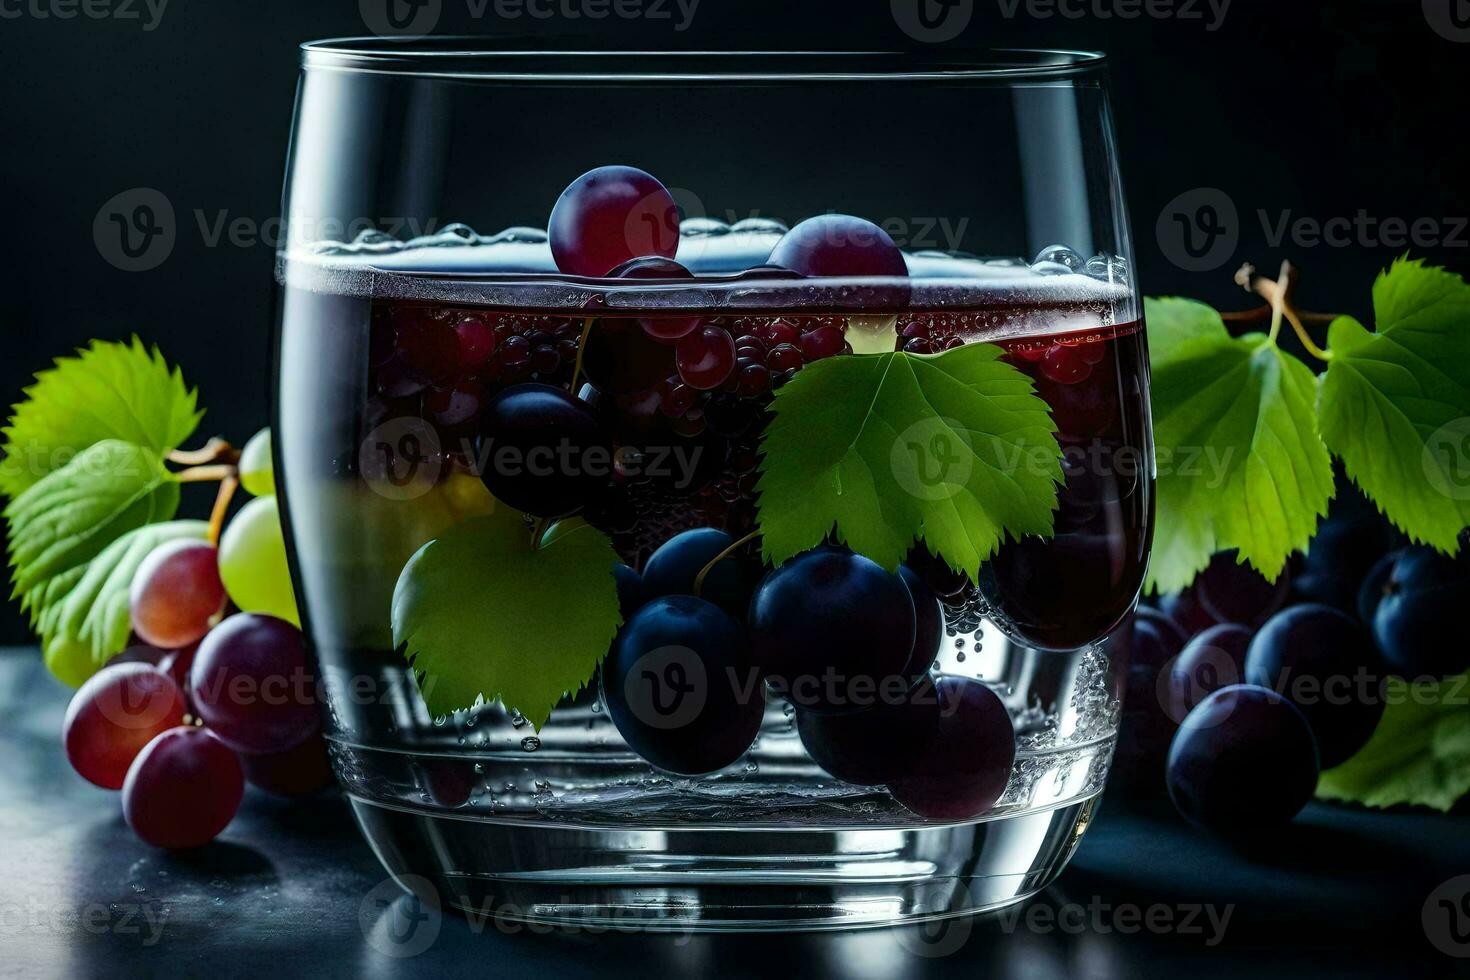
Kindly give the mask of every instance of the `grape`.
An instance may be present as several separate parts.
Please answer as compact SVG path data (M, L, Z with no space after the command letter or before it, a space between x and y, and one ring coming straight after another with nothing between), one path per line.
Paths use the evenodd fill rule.
M1123 710L1113 768L1112 784L1144 796L1152 796L1162 787L1160 780L1175 722L1166 712L1158 694L1161 670L1178 656L1187 641L1183 631L1166 615L1150 607L1140 606L1132 617L1115 635L1122 672Z
M1201 606L1192 590L1186 590L1161 597L1158 602L1158 608L1182 630L1186 636L1192 636L1218 624L1218 620Z
M930 669L937 660L945 634L943 608L938 598L918 574L906 565L900 565L899 576L907 587L914 607L916 623L914 644L908 661L903 673L917 683Z
M1370 631L1374 631L1374 622L1378 606L1386 596L1391 579L1404 550L1400 549L1383 556L1372 568L1363 579L1356 600L1356 610L1359 617L1369 627Z
M485 387L479 382L471 379L459 381L448 387L431 389L425 396L424 407L434 422L452 431L459 429L476 420L486 397Z
M954 599L963 595L971 588L971 583L965 573L954 570L946 561L930 552L923 545L915 545L909 552L905 559L905 565L918 575L935 594L946 599Z
M1301 569L1292 579L1292 593L1295 600L1330 605L1350 614L1356 614L1360 587L1372 569L1395 544L1395 535L1390 525L1379 514L1371 512L1342 515L1334 514L1322 523L1303 560Z
M238 465L240 485L253 497L274 495L273 456L271 430L266 428L260 430L244 445Z
M798 707L814 711L839 713L872 706L874 692L897 681L906 688L905 671L914 647L916 624L914 605L904 581L873 562L846 549L822 547L793 558L767 576L752 598L749 615L753 659L776 687Z
M194 540L172 540L155 547L139 566L132 581L129 597L130 616L134 631L147 643L165 649L174 649L190 645L200 640L223 610L227 599L220 575L216 548L207 542Z
M279 796L296 797L310 796L331 785L333 780L325 739L317 732L298 745L279 753L248 755L242 755L239 760L246 780L252 785Z
M551 252L560 271L577 276L600 277L633 258L648 256L674 257L679 241L679 213L671 193L655 178L642 170L625 166L601 166L579 176L565 189L553 208L548 227Z
M195 656L190 671L190 685L198 716L227 746L244 753L278 753L298 745L317 729L318 718L315 700L315 684L303 636L292 624L271 616L243 613L229 617L206 636Z
M771 253L769 263L806 276L851 277L883 276L892 277L907 277L907 267L902 253L889 235L880 227L867 220L843 214L826 214L802 221L784 235Z
M1369 634L1355 619L1332 607L1308 604L1291 608L1270 619L1251 642L1246 662L1246 679L1250 684L1275 690L1301 709L1315 734L1323 768L1331 768L1352 757L1368 741L1384 711L1384 703L1378 684L1379 658Z
M604 432L590 406L561 389L537 382L510 387L492 398L485 409L482 428L484 440L482 481L495 498L518 510L541 517L558 517L586 504L611 467L612 455Z
M1195 595L1202 609L1219 622L1233 622L1252 627L1259 627L1285 604L1290 588L1290 576L1283 571L1275 583L1269 582L1256 570L1237 561L1235 552L1223 552L1216 555L1197 578L1194 585Z
M197 643L181 649L167 652L158 662L157 667L171 678L179 687L191 712L193 711L190 683L190 673L199 645Z
M678 595L694 595L694 582L701 570L718 555L734 544L734 538L724 530L701 528L683 532L670 538L653 553L645 564L642 575L644 595L651 597ZM744 619L759 574L751 561L738 555L730 555L716 564L705 578L699 596L718 606L736 620Z
M1246 655L1253 635L1248 628L1235 624L1219 624L1194 637L1174 661L1172 667L1160 680L1160 694L1165 697L1169 716L1178 724L1207 695L1222 688L1240 683L1244 676Z
M1041 373L1048 379L1060 385L1067 386L1076 385L1085 380L1091 375L1093 366L1086 358L1080 348L1069 345L1055 344L1047 350L1039 362Z
M126 821L140 839L159 848L180 849L199 847L214 839L232 821L242 799L244 782L241 764L234 753L209 731L188 726L172 728L158 735L143 749L129 768L123 790L123 810Z
M64 751L74 769L90 782L107 789L122 788L130 763L158 733L182 724L186 708L183 694L170 677L154 667L139 662L108 666L89 678L71 698L62 726Z
M475 770L475 763L457 759L443 758L427 760L421 763L424 783L432 800L441 807L457 808L469 802L482 777Z
M641 577L635 570L624 564L618 563L614 568L620 610L620 614L625 622L644 604L646 594Z
M800 349L806 361L814 361L833 356L841 352L845 343L845 336L839 328L832 326L823 326L802 335L800 343Z
M1398 555L1381 587L1382 598L1375 607L1372 623L1374 636L1391 670L1407 678L1444 678L1470 669L1470 659L1460 618L1470 606L1470 560L1446 558L1428 547L1410 547Z
M277 502L274 496L256 498L245 504L225 528L218 548L218 565L220 577L231 600L241 611L265 613L298 625L300 620L292 585Z
M394 310L395 361L402 367L406 376L425 385L441 382L452 376L458 368L460 348L457 333L446 324L431 317L428 311L410 307Z
M587 379L600 390L615 395L628 395L653 388L672 374L675 366L674 352L670 347L649 337L636 321L626 318L603 317L594 323L584 346L582 368Z
M717 388L729 378L734 368L737 357L734 342L729 333L720 326L707 325L690 334L679 341L675 349L675 361L679 375L687 384L696 389L707 390Z
M691 279L691 273L682 265L670 259L652 256L634 259L618 266L609 274L614 278L637 279ZM689 334L703 322L703 318L696 316L665 315L639 318L638 322L643 331L650 337L663 341L674 341Z
M745 754L754 740L765 712L761 686L750 664L743 632L737 623L712 603L690 596L667 596L651 600L621 628L601 669L602 686L609 713L621 735L642 758L660 769L689 776L723 769Z
M797 370L804 366L805 360L801 350L794 343L782 343L770 349L765 358L765 364L770 370L777 371Z
M488 362L496 347L496 336L493 328L485 317L480 315L468 315L459 320L454 327L459 349L459 368L461 372L469 374L478 371Z
M90 642L66 636L63 632L43 642L43 658L47 670L68 686L79 687L97 671Z
M803 745L816 763L835 778L856 785L880 785L908 773L915 758L926 752L938 732L941 718L937 691L932 681L925 677L895 703L881 703L866 710L842 715L820 714L804 710L797 711L798 731Z
M938 730L926 749L913 757L907 773L887 783L894 798L917 815L931 819L954 820L970 819L989 811L1005 792L1015 758L1015 733L1005 705L996 693L978 680L947 675L937 680L940 720Z
M1313 796L1319 771L1317 747L1307 720L1295 706L1268 688L1236 684L1212 693L1184 719L1169 751L1166 776L1169 793L1179 812L1194 825L1229 838L1247 839L1273 829L1291 820Z

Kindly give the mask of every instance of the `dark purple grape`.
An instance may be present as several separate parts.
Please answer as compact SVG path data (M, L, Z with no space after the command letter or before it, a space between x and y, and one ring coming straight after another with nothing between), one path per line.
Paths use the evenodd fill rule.
M1387 588L1404 550L1400 550L1388 553L1376 563L1363 579L1357 595L1356 604L1356 611L1361 621L1373 632L1377 608L1387 594Z
M863 711L840 715L822 714L801 710L797 711L797 727L803 745L813 760L834 778L856 785L880 785L908 774L913 768L914 760L928 750L938 732L941 720L938 694L934 683L926 677L894 701L885 701Z
M1217 621L1239 623L1253 628L1258 627L1283 607L1290 592L1290 576L1284 571L1273 584L1250 566L1237 562L1235 551L1217 554L1195 580L1194 591L1200 606Z
M938 596L949 600L963 595L972 586L969 578L962 572L956 571L942 558L932 553L922 545L915 545L909 552L905 559L905 565L918 574L930 589Z
M802 221L784 235L771 253L768 263L808 276L839 277L906 277L907 268L902 252L882 228L867 220L847 215L827 214Z
M250 784L276 795L290 797L309 797L333 784L333 780L325 739L317 732L297 746L279 753L256 755L241 755L240 762L246 779Z
M1357 614L1357 602L1361 586L1371 570L1397 542L1392 528L1382 516L1371 511L1365 513L1335 514L1322 523L1292 581L1292 596L1296 602L1311 602L1329 605L1351 615Z
M202 846L215 838L232 820L242 799L244 782L241 765L235 753L208 730L184 725L167 730L154 738L132 763L122 789L123 813L128 824L144 842L161 848L184 849Z
M584 505L606 479L612 464L611 447L591 407L563 390L545 384L531 383L510 387L489 400L482 417L481 480L493 496L513 508L540 517L559 517Z
M1146 606L1139 606L1134 615L1133 638L1130 664L1134 666L1145 666L1156 672L1180 653L1189 638L1173 619L1160 611Z
M622 166L601 166L581 175L566 188L552 209L548 229L552 255L561 271L577 276L600 277L632 259L642 256L674 257L679 243L679 211L671 194L656 178L637 168Z
M749 750L765 713L762 687L748 655L743 629L714 604L691 596L665 596L649 601L620 630L601 669L602 686L610 717L629 746L650 764L667 771L687 775L710 773L732 764Z
M1181 592L1163 596L1158 601L1157 607L1180 628L1186 636L1193 636L1219 623L1217 619L1201 606L1192 590L1187 589Z
M395 360L403 366L407 377L427 385L442 382L453 376L459 368L460 342L456 331L445 323L430 317L426 311L410 308L396 310L393 319L395 338Z
M65 754L76 772L94 784L107 789L121 789L133 759L160 733L181 724L187 707L181 690L167 674L146 663L125 663L107 666L91 677L73 694L62 724L62 738Z
M1368 741L1384 712L1379 656L1368 633L1356 619L1330 606L1303 604L1280 613L1267 622L1252 640L1246 662L1246 679L1250 684L1272 689L1300 708L1316 736L1322 768L1331 768L1349 759Z
M262 614L242 613L229 617L213 629L201 643L190 670L190 685L195 707L201 719L229 748L246 753L279 753L300 744L318 729L314 676L302 632L284 620Z
M793 558L766 576L751 601L749 617L753 658L773 685L797 707L813 711L839 713L871 706L876 689L902 678L913 650L916 628L915 606L903 581L868 559L843 548L821 547Z
M688 385L699 390L711 390L723 384L733 371L737 358L734 342L729 333L720 326L708 325L698 329L679 341L675 351L675 361L679 375Z
M644 595L650 597L677 595L694 595L695 579L709 562L734 544L734 538L725 531L712 528L701 528L685 531L670 538L653 553L645 564L642 575ZM759 574L758 566L747 556L736 554L724 558L712 568L704 580L699 594L701 598L713 603L737 620L744 620Z
M1406 678L1445 678L1470 669L1470 644L1465 639L1461 617L1470 607L1470 559L1446 557L1426 547L1411 547L1400 553L1381 587L1382 597L1375 607L1372 624L1374 637L1390 669Z
M1170 795L1179 812L1194 825L1232 839L1247 839L1265 834L1290 821L1314 795L1319 770L1317 747L1307 719L1295 706L1271 690L1253 685L1234 685L1212 693L1186 717L1174 739L1168 756L1167 782Z
M1219 624L1194 637L1184 648L1160 683L1160 696L1165 697L1168 715L1178 724L1207 695L1219 689L1241 683L1245 675L1245 660L1253 634L1249 629L1238 624Z
M614 278L668 280L689 279L693 276L684 266L670 259L655 256L637 258L618 266L609 274ZM673 342L689 334L703 323L703 318L698 316L677 315L644 316L638 319L639 325L648 336L664 342Z
M906 565L901 565L899 571L899 576L907 587L914 607L916 623L914 645L908 661L903 673L915 683L926 675L937 659L945 636L945 624L942 605L939 599L918 574Z
M1015 758L1015 734L1009 714L1002 700L985 684L966 677L944 676L937 681L940 720L937 732L924 751L914 756L906 774L887 783L893 796L913 813L930 819L951 820L972 819L990 810L1005 792Z
M1180 654L1186 642L1183 632L1171 619L1155 609L1142 605L1109 640L1110 649L1115 649L1121 675L1122 716L1110 785L1133 796L1149 798L1162 792L1162 775L1170 741L1175 729L1175 722L1166 711L1158 692L1161 670Z
M621 616L625 622L643 605L646 596L641 576L629 566L619 563L614 568Z

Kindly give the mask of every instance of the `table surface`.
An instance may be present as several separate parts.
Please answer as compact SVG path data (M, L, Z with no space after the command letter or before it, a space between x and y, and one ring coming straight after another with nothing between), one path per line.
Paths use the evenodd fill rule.
M266 970L289 976L453 976L489 973L510 978L719 975L756 976L779 970L806 976L894 977L943 975L1107 978L1188 972L1190 976L1470 976L1470 959L1453 957L1430 941L1470 958L1470 933L1424 923L1425 903L1445 881L1470 872L1470 819L1415 811L1383 813L1314 804L1262 852L1242 855L1192 831L1166 811L1138 813L1106 804L1060 883L1019 911L921 928L785 935L640 935L543 930L429 914L409 942L395 942L415 907L396 893L336 797L288 803L251 790L234 822L217 842L189 855L156 851L136 840L122 821L117 795L92 787L68 769L58 739L67 692L47 675L34 651L3 650L0 664L0 973L22 976L229 976Z

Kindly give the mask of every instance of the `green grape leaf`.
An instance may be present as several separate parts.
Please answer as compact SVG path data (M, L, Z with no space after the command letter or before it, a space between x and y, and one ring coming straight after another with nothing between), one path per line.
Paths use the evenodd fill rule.
M172 519L179 505L179 486L155 450L115 440L105 440L92 445L12 499L2 512L9 526L8 550L13 591L49 646L68 629L85 627L89 612L66 611L66 605L85 587L101 594L108 580L89 579L90 565L129 533L150 524ZM95 622L94 655L103 658L123 648L105 649L116 635L100 624L113 621L105 608ZM121 563L123 555L114 552L107 560Z
M1377 333L1350 318L1339 318L1328 328L1329 366L1320 383L1319 408L1323 436L1330 449L1341 458L1347 473L1396 526L1412 539L1451 554L1459 552L1459 532L1470 523L1470 287L1460 277L1415 261L1399 261L1373 287Z
M518 711L539 728L565 693L577 693L593 675L622 622L613 570L619 560L608 536L583 522L566 522L536 548L522 516L508 509L487 516L472 518L449 529L417 551L403 568L391 601L393 639L413 666L429 711L438 716L498 698L508 710Z
M159 457L183 443L195 430L203 414L197 410L197 392L188 388L178 370L170 368L156 349L149 350L135 337L130 343L95 341L72 357L57 358L54 367L37 374L35 382L24 391L26 399L13 407L9 425L2 430L4 458L0 460L0 493L14 497L88 447L103 440L116 439L156 451Z
M1196 341L1217 342L1230 340L1230 335L1219 313L1207 305L1193 300L1174 297L1146 298L1145 307L1148 340L1152 361L1159 362L1175 358L1183 345Z
M1152 344L1152 396L1158 464L1158 514L1148 588L1169 593L1186 587L1218 551L1233 550L1269 579L1277 579L1291 553L1306 548L1333 493L1331 458L1316 428L1314 374L1300 361L1282 352L1261 333L1231 339L1214 310L1186 301L1169 301L1161 341Z
M1325 799L1354 802L1378 808L1404 804L1420 805L1446 811L1470 791L1470 711L1465 696L1470 693L1470 675L1461 675L1441 682L1412 684L1392 677L1386 689L1388 708L1370 740L1352 759L1322 774L1316 794Z
M918 539L957 570L976 579L980 566L1009 536L1050 535L1061 477L1061 451L1048 408L1026 375L1000 359L1003 351L992 344L970 344L930 357L897 352L831 358L809 364L777 392L761 446L764 456L758 486L758 514L765 558L774 565L818 545L834 532L844 544L893 571Z
M93 667L100 667L112 655L125 649L131 633L129 594L134 576L147 555L162 543L178 539L205 539L208 531L208 522L188 520L149 524L135 529L116 539L95 558L80 569L81 574L65 592L55 594L39 617L39 632L53 642L78 641L90 649Z

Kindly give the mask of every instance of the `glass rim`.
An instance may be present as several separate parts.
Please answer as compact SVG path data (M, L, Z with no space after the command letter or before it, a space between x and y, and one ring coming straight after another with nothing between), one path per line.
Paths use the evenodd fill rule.
M551 49L526 39L436 36L386 37L362 36L313 40L300 45L302 68L382 74L510 81L618 84L640 82L732 83L751 82L948 80L959 81L1062 79L1100 69L1108 57L1099 51L1029 48L843 51L788 50L642 51L566 47Z

